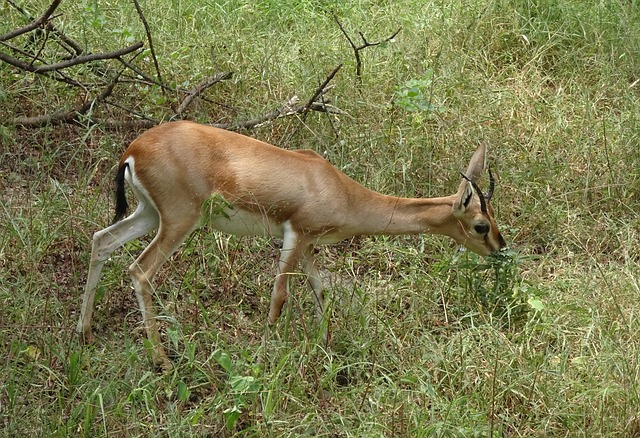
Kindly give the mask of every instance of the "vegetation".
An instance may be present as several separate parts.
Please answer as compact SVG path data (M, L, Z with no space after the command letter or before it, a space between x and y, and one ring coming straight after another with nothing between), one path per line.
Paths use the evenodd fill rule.
M636 1L503 0L439 1L232 0L217 2L147 0L142 3L165 81L185 88L218 71L231 71L234 77L213 87L183 117L210 123L243 121L287 102L292 96L309 97L335 65L343 64L327 97L345 114L316 113L274 120L247 133L282 147L315 149L356 180L378 191L408 196L435 196L454 193L462 170L478 142L487 140L498 181L494 201L503 233L512 249L500 259L484 259L460 250L447 239L430 236L362 238L318 250L331 304L331 344L325 347L314 319L313 303L302 282L293 290L286 314L273 329L265 324L278 244L266 239L233 237L203 230L194 234L158 277L156 302L166 344L176 367L169 375L156 374L147 356L140 318L126 269L150 237L119 250L104 270L93 327L99 339L93 347L82 347L74 333L93 232L108 224L113 213L112 177L120 153L141 130L86 124L23 129L1 122L13 117L51 112L83 98L76 90L0 63L0 362L0 430L3 436L448 436L638 436L640 432L640 265L640 33L640 8ZM83 0L63 3L55 22L93 51L109 51L146 38L131 2ZM118 100L159 121L171 113L161 90L152 85L119 91ZM403 28L393 40L362 50L362 76L356 78L354 54L335 18L353 38L361 31L369 41L381 41ZM4 7L0 34L25 24L22 16ZM49 4L28 0L22 6L37 17ZM122 118L118 108L104 107L103 117ZM150 58L137 60L153 71Z

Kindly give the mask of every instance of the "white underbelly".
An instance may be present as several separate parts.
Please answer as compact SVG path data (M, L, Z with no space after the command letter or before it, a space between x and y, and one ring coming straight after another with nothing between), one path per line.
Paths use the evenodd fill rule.
M230 234L241 236L268 236L283 239L288 221L279 222L274 218L266 214L234 207L219 195L214 195L205 202L202 208L203 219L201 224L207 224L217 230ZM351 235L342 233L334 227L327 227L327 230L307 231L315 237L314 244L329 244L338 242Z
M283 238L283 225L273 220L266 215L244 210L230 208L226 207L217 212L208 215L207 223L214 228L220 231L231 234L241 236L269 236Z

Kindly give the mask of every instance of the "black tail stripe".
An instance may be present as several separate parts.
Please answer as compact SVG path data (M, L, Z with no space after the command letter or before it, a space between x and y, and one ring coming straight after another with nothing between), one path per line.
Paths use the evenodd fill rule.
M115 215L113 223L120 221L127 213L129 207L126 199L125 188L125 172L129 165L128 163L125 163L120 166L118 170L115 178L116 188L116 202Z

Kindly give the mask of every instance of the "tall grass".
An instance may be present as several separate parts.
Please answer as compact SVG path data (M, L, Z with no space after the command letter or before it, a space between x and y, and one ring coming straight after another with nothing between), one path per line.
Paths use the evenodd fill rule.
M345 64L329 96L346 115L283 119L251 131L251 135L287 148L315 148L346 173L373 189L405 196L437 196L454 192L462 169L479 140L490 142L492 167L499 177L495 197L500 224L513 250L502 260L486 260L458 250L447 240L431 236L363 238L318 250L331 309L331 345L323 345L303 278L294 286L287 311L274 329L265 324L278 244L267 239L232 237L203 230L195 233L158 276L156 298L164 340L176 367L170 375L156 375L147 357L139 313L125 269L150 239L130 243L109 260L99 287L94 329L100 340L92 347L81 347L74 332L93 232L107 225L112 214L112 174L117 158L137 132L109 131L101 127L49 127L35 132L2 127L0 179L0 429L4 436L635 436L640 433L639 381L639 191L640 10L634 2L590 2L515 0L361 2L301 1L153 2L143 3L166 79L186 87L217 71L234 71L234 80L219 85L188 116L197 121L234 121L261 114L294 96L309 96L336 63ZM131 3L82 1L62 5L64 29L94 50L110 50L144 37L144 28L131 18ZM0 103L7 115L47 112L76 99L65 88L0 66ZM362 84L356 80L353 54L334 20L334 12L353 37L360 31L371 41L384 39L402 26L399 36L384 46L364 49ZM150 87L117 98L160 120L166 113L159 90ZM0 33L23 24L14 13L4 12ZM37 16L47 2L31 2L25 5Z

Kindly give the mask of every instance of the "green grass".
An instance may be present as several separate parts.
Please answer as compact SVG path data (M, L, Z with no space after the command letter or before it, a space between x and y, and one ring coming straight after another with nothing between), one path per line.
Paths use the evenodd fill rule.
M336 64L344 63L329 97L347 115L281 119L255 129L249 134L284 147L311 148L326 155L337 167L372 189L407 196L438 196L452 193L476 144L483 139L490 143L492 169L499 176L494 200L500 225L512 249L503 260L487 260L459 250L447 239L430 236L364 238L318 249L331 309L331 344L327 349L320 341L311 298L301 280L294 287L287 312L273 329L265 325L278 245L267 239L239 238L203 230L195 233L157 277L156 300L164 342L176 367L170 375L156 375L148 359L140 317L126 269L151 237L130 243L107 263L99 288L93 327L99 342L82 348L74 331L87 269L92 233L108 224L113 214L112 177L119 155L139 131L61 125L32 131L0 126L0 430L3 436L460 436L638 436L640 432L640 324L636 315L640 312L640 119L639 5L633 1L589 2L516 0L359 2L315 1L281 2L265 1L192 2L143 2L166 82L188 88L217 71L233 71L234 79L217 85L185 117L205 122L230 122L260 115L295 96L308 97ZM57 23L93 51L113 50L145 37L130 2L63 2ZM82 97L58 83L23 75L0 63L0 119L73 107ZM139 111L161 120L170 113L157 88L122 86L115 97ZM361 30L370 41L382 40L403 27L394 42L364 50L362 85L357 84L353 54L331 15L335 13L353 38ZM0 33L24 24L12 10L5 10ZM123 118L117 107L97 108L102 117ZM44 1L24 4L35 17L48 5ZM140 61L151 73L149 59Z

